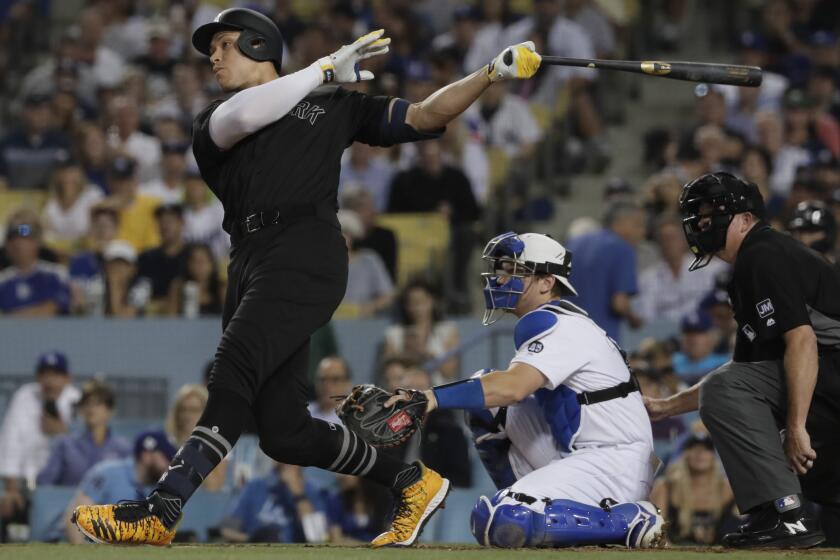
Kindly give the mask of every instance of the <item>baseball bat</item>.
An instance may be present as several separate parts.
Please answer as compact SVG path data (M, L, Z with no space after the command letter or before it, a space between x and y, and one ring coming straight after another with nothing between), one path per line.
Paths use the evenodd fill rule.
M689 81L752 87L760 87L762 80L762 71L760 67L711 63L686 62L642 61L606 60L569 58L553 56L542 56L542 63L545 64L615 70L644 74L661 77Z

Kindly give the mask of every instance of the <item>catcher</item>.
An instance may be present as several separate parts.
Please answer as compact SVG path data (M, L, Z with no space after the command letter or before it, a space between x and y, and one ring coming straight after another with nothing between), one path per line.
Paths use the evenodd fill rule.
M638 388L617 345L579 308L561 299L577 293L568 279L572 255L547 235L506 233L491 240L482 252L490 271L484 274L486 309L483 324L491 324L507 311L518 317L514 334L516 354L506 371L480 372L468 379L420 392L403 390L386 399L382 390L368 386L360 388L341 408L346 424L371 442L393 443L416 429L425 413L435 408L468 410L479 454L499 490L491 499L481 495L471 514L471 531L481 545L503 547L555 547L600 544L622 544L634 548L658 547L663 541L663 518L647 498L659 461L653 453L651 428Z

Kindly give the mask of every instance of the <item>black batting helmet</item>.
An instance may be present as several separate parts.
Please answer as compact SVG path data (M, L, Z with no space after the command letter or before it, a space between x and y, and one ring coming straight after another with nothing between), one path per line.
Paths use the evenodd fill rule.
M810 244L811 248L819 252L828 253L834 250L837 234L837 223L831 209L822 201L809 200L798 203L792 218L788 224L788 228L792 233L803 232L821 232L825 234L823 238Z
M683 219L683 229L691 251L696 257L689 269L693 271L707 265L714 254L725 247L727 230L734 216L740 213L749 212L763 220L766 212L763 199L756 185L726 172L704 174L685 185L679 201L680 209Z
M200 53L210 56L210 42L216 33L223 31L241 31L237 42L238 49L247 57L259 62L271 61L280 75L283 50L283 38L276 24L266 16L256 11L243 8L231 8L220 12L213 22L201 26L192 34L192 44Z

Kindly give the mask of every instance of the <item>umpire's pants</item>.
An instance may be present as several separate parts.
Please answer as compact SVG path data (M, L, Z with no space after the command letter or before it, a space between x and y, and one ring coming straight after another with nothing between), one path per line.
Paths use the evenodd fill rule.
M700 388L700 414L711 435L733 489L739 511L744 512L777 498L802 492L809 500L825 504L840 504L840 351L820 357L818 378L806 425L817 458L813 467L806 475L797 478L788 465L779 432L786 425L787 395L782 361L748 362L729 362L707 376Z

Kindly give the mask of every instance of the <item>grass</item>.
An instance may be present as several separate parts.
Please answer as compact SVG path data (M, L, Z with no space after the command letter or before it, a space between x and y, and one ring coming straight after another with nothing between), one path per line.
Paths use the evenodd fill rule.
M423 545L410 549L389 549L375 550L365 547L313 546L301 545L176 545L164 548L146 547L110 547L95 545L74 546L63 544L21 544L17 545L0 545L0 559L5 560L203 560L298 560L358 560L374 558L393 560L482 560L486 559L547 560L561 556L570 560L584 554L588 560L602 559L613 560L701 560L709 557L718 560L760 560L783 559L792 560L798 557L815 557L819 559L840 558L840 549L817 549L805 552L775 551L725 551L719 548L677 548L648 551L633 551L620 548L611 549L587 548L556 550L515 550L484 549L476 546L443 546Z

